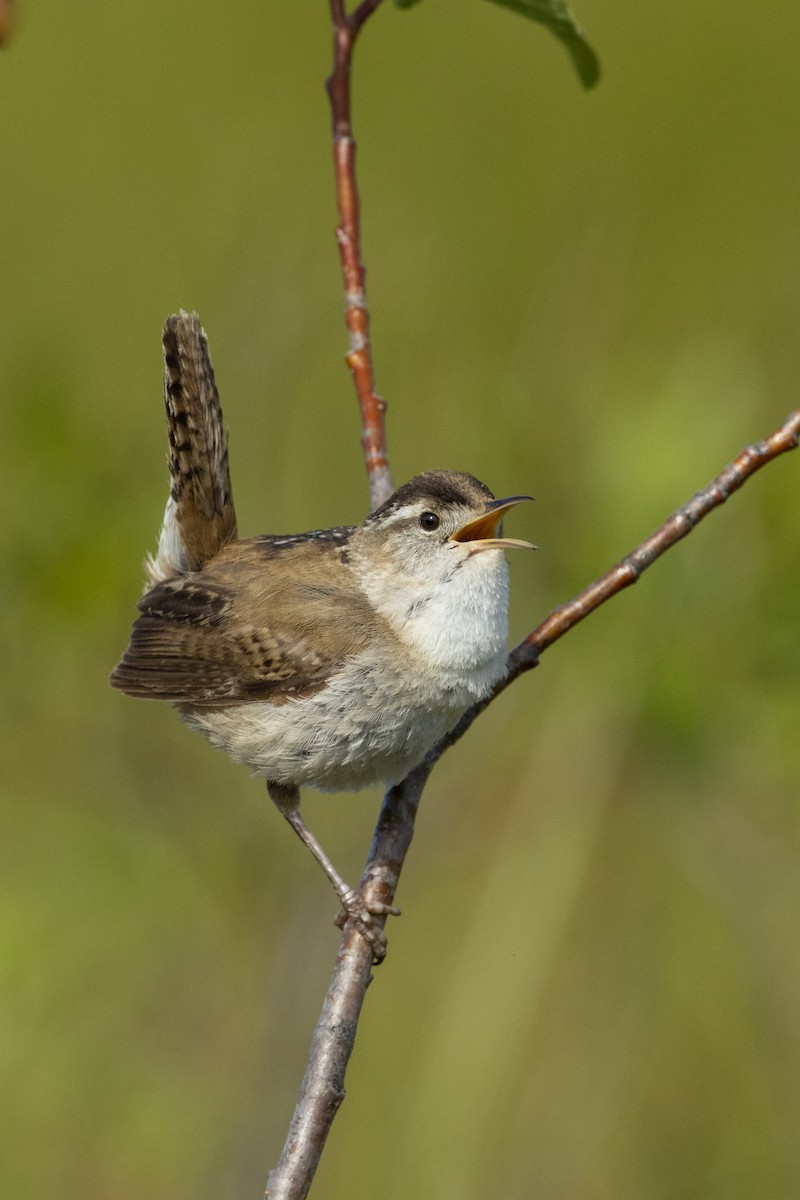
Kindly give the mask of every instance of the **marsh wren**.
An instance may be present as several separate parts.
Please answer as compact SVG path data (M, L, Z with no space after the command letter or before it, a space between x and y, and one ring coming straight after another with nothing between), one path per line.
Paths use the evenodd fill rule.
M221 409L205 336L195 313L168 318L163 336L171 486L156 554L144 563L149 581L127 650L111 676L111 684L129 695L174 703L185 723L266 779L271 798L317 859L378 960L385 951L385 936L371 916L396 910L387 904L368 907L341 877L300 816L299 788L304 784L336 792L398 782L451 730L465 711L488 694L506 671L508 572L503 550L531 544L501 536L501 517L527 495L497 500L473 475L439 470L412 478L360 524L296 534L238 539Z

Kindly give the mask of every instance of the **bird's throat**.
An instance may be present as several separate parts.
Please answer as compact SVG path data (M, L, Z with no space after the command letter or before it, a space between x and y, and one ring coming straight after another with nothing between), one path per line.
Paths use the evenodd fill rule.
M477 694L484 694L504 673L508 630L508 567L501 550L462 561L445 580L430 584L407 581L401 586L387 587L386 582L367 577L363 582L369 598L403 644L426 670L460 682L473 675Z

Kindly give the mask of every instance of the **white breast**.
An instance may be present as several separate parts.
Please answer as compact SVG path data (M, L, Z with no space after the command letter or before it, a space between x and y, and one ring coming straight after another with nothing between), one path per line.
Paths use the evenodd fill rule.
M459 559L458 565L447 577L430 585L421 582L412 589L386 587L382 581L375 585L365 584L370 600L390 624L397 635L433 676L440 676L443 684L461 682L471 694L483 694L503 674L508 633L508 567L502 550L488 550Z

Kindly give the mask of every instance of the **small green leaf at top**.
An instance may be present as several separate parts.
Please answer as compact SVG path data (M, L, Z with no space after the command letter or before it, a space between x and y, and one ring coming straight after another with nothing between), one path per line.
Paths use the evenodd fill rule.
M597 56L587 41L583 31L566 0L492 0L496 3L544 25L565 44L582 83L588 90L598 82L600 75L600 65ZM420 0L395 0L396 6L405 10L412 7Z
M584 87L591 88L597 83L600 75L599 59L587 41L583 32L566 0L494 0L492 1L510 9L546 26L565 44Z

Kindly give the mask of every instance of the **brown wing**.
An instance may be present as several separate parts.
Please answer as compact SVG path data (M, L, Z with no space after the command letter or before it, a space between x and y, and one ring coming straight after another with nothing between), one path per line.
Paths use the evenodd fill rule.
M289 546L287 553L276 554L268 538L231 544L206 570L158 583L138 602L142 614L134 625L129 647L111 677L111 685L133 696L187 703L229 704L266 700L279 703L317 691L347 658L362 650L374 632L374 615L338 558L335 547L316 546L316 566L311 583L302 565L309 547Z

